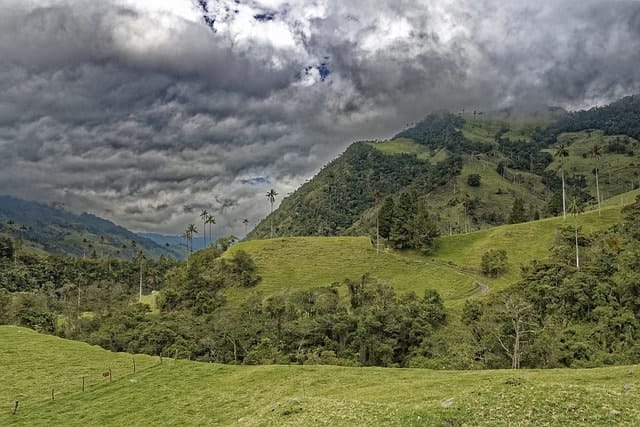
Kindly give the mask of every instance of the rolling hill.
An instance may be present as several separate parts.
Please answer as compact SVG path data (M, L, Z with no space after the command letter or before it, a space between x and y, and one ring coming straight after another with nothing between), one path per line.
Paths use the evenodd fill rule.
M0 390L0 425L235 425L256 426L279 425L330 425L334 426L385 425L417 426L422 425L612 425L631 426L640 423L640 412L637 406L639 392L634 379L638 366L626 366L589 369L452 371L437 371L418 369L352 368L329 366L235 366L200 363L164 358L162 365L158 357L113 353L86 344L38 334L23 328L0 326L0 368L3 373L3 386ZM17 399L19 404L16 414L12 414ZM112 373L112 382L108 376L109 368ZM133 374L133 360L137 370ZM82 392L82 378L86 388Z
M520 268L536 259L541 260L548 258L550 249L558 231L563 225L574 225L574 219L582 231L588 233L609 228L620 220L622 203L627 204L633 202L640 190L634 190L605 201L600 212L593 210L565 218L557 217L517 224L508 224L463 234L445 235L436 239L436 247L432 256L425 256L413 251L395 251L384 247L377 256L375 245L368 237L292 237L245 241L235 245L224 255L229 258L242 249L250 254L256 263L262 282L256 287L267 295L286 290L309 289L342 281L346 278L355 279L366 273L388 282L401 292L413 291L420 295L427 289L436 289L450 306L473 295L482 295L491 290L501 289L520 279ZM510 267L504 275L498 278L489 278L482 275L480 269L482 254L489 249L502 249L506 251ZM238 299L245 291L236 289L231 291L232 299Z

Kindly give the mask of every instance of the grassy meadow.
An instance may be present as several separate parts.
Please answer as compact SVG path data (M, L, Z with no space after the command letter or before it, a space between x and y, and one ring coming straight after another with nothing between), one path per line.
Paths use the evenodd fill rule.
M248 241L235 244L224 256L232 256L237 250L244 250L250 254L258 266L258 274L263 278L257 288L268 295L286 289L297 290L325 286L348 279L359 279L364 273L370 273L373 277L389 282L399 292L415 291L418 295L422 295L426 289L436 289L445 300L458 300L472 295L479 290L476 277L457 268L441 263L434 262L426 257L414 256L383 250L377 256L375 247L367 237L291 237ZM236 295L230 295L232 300L247 291L235 289Z
M640 372L637 366L574 370L433 371L420 369L354 368L327 366L236 366L200 363L165 358L161 366L157 357L111 353L83 343L68 341L20 328L1 326L0 368L3 373L3 385L0 389L0 425L13 426L63 425L67 426L108 425L228 425L251 426L323 425L332 426L439 426L616 425L631 426L640 424L639 392L636 377ZM101 376L110 366L113 373L113 382ZM88 377L85 393L81 389L81 375ZM21 401L17 413L12 415L15 400ZM134 358L139 368L135 374L131 371ZM55 401L51 400L51 386L56 390Z

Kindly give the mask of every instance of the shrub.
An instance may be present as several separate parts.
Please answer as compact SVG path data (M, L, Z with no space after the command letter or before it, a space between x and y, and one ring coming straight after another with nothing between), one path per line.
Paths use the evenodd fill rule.
M508 269L507 255L506 251L501 249L490 249L483 254L481 264L482 273L489 277L498 277L504 273Z
M467 177L467 184L472 187L476 187L480 186L481 180L481 176L478 174L469 174Z

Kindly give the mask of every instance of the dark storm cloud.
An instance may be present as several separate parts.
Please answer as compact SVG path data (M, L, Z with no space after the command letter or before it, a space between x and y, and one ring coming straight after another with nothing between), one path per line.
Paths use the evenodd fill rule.
M205 208L216 215L219 226L241 235L243 227L236 219L247 217L252 223L270 211L263 193L272 187L284 195L298 187L353 140L387 136L432 110L469 107L489 109L523 101L577 107L606 102L640 90L640 4L636 1L430 1L401 0L396 2L319 0L306 2L208 1L206 13L216 16L215 32L204 24L198 2L179 1L169 6L149 1L112 0L101 2L64 0L24 1L8 0L0 17L0 192L91 211L138 230L179 232ZM268 12L273 19L255 19Z

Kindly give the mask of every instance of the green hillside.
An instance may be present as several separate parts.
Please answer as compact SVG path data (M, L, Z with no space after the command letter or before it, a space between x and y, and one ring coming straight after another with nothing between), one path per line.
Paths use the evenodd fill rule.
M639 391L635 384L636 366L592 369L450 371L437 371L417 369L351 368L323 366L232 366L200 363L164 358L162 365L157 357L111 353L82 343L68 341L19 328L2 326L0 330L0 368L3 373L3 385L0 389L0 425L61 425L70 426L101 425L320 425L343 426L368 425L436 426L469 425L485 426L506 425L636 425L640 422ZM113 382L101 375L110 367L112 371ZM11 414L16 399L20 401L17 414ZM86 381L85 393L81 391L82 375ZM55 393L55 401L50 400L52 386ZM133 359L138 371L133 375Z
M33 253L46 253L58 255L89 256L104 258L129 258L141 250L148 256L156 258L163 254L181 258L185 251L160 244L104 219L88 213L77 215L57 207L0 195L0 237L6 236L21 244L22 251Z
M486 283L493 289L500 289L520 279L520 267L536 259L547 259L557 232L563 225L573 225L575 220L583 232L589 233L599 230L604 230L620 221L621 200L631 203L640 190L635 190L604 202L601 212L594 210L566 218L556 217L524 223L499 226L464 234L446 235L437 239L435 253L427 257L412 251L394 251L384 247L377 256L374 243L367 237L295 237L245 241L234 245L224 256L228 258L241 250L248 252L255 261L262 280L257 289L269 295L282 290L298 290L330 285L348 278L355 279L368 272L374 277L385 280L401 292L413 291L420 295L427 289L435 289L448 301L463 299L473 295L483 294L480 283ZM504 249L507 253L510 268L502 277L495 279L485 277L480 274L481 255L489 249ZM235 300L245 291L231 290L230 294Z
M597 206L595 172L598 168L601 200L640 187L638 127L640 97L629 97L605 107L572 113L555 108L509 110L460 114L434 113L387 141L354 143L338 158L324 167L316 176L283 200L279 207L249 234L249 238L296 236L373 235L380 197L391 197L397 202L402 193L412 192L425 202L441 234L458 234L505 224L555 216L562 212L561 179L564 170L568 199L575 198L585 207ZM560 144L567 148L569 156L561 162L555 155ZM517 200L523 207L522 213L512 219L512 210ZM595 145L600 146L600 157L594 157L591 153Z
M510 267L506 274L499 279L483 279L493 286L501 288L519 279L520 275L520 267L536 259L543 260L549 257L549 251L552 245L558 229L564 225L574 225L574 219L583 232L589 233L599 230L604 230L620 221L621 217L620 205L608 206L608 202L599 215L597 211L591 211L580 214L575 217L569 215L565 220L561 217L550 218L526 223L506 225L478 231L472 233L441 237L437 242L437 248L434 254L435 258L470 268L479 268L483 253L490 249L502 249L506 251L509 259ZM627 203L633 202L633 193L627 193Z
M299 238L280 238L242 242L232 247L224 256L229 257L241 250L247 251L258 265L258 274L263 278L257 288L268 295L277 291L289 289L298 290L330 285L335 282L342 282L345 278L356 279L369 272L373 277L387 281L399 292L415 291L420 296L428 289L437 290L446 301L469 297L480 290L477 280L473 274L468 274L444 264L434 262L422 256L383 250L377 256L375 247L367 237L301 237Z

